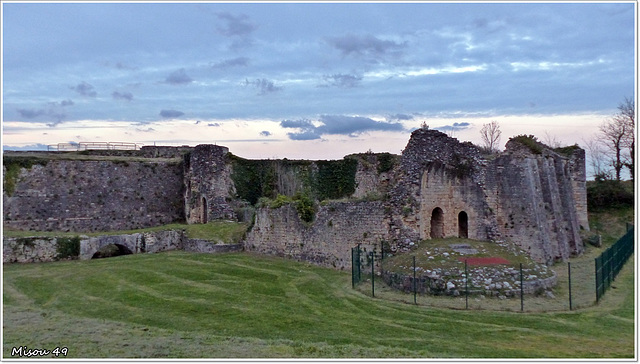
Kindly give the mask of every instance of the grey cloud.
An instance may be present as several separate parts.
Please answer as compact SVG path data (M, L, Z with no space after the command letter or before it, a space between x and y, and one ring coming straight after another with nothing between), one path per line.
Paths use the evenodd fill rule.
M458 123L454 123L453 125L447 125L438 127L434 127L434 129L442 131L457 131L470 128L472 124L467 122L462 122Z
M248 66L249 58L243 57L236 57L238 58L234 58L225 60L212 64L211 67L215 69L225 69L233 67L237 67L240 66L244 67Z
M117 100L130 101L134 100L133 99L133 94L129 92L119 92L115 91L112 93L112 97Z
M281 121L280 126L284 128L315 128L311 121L307 119L301 119L297 120L285 120Z
M44 144L38 143L34 144L33 144L20 147L13 146L3 145L3 151L8 151L6 150L15 151L44 151L48 150L48 146Z
M241 37L250 35L257 27L257 26L250 22L247 15L241 14L236 16L227 12L221 12L216 14L218 18L226 22L224 26L219 26L217 29L219 33L225 36L231 37L232 36L239 36Z
M43 109L17 109L17 111L20 115L21 117L29 119L32 119L42 115L45 115L47 112Z
M253 85L254 87L258 88L259 92L258 95L264 95L281 91L283 87L275 85L273 81L262 78L263 79L257 79L253 81L245 80L245 86Z
M74 87L70 87L70 89L74 90L78 93L83 96L92 97L96 97L97 93L92 85L83 81L81 83Z
M184 112L183 112L176 110L161 110L160 115L161 117L166 118L177 118L184 115Z
M413 120L414 118L414 116L412 115L402 114L398 113L400 114L387 115L387 120Z
M361 36L351 34L340 37L333 37L327 38L327 42L336 49L342 52L343 55L358 55L363 56L367 55L372 56L381 56L390 53L396 53L406 46L404 44L400 44L390 40L382 40L372 35L365 35Z
M210 127L217 127L221 126L221 124L216 122L217 123L212 123L206 124Z
M272 135L272 133L268 131L261 131L260 134L261 136L268 137Z
M70 106L74 105L74 102L72 100L68 99L66 100L64 100L60 102L60 106L66 107L64 106Z
M178 70L173 72L168 76L166 77L165 82L169 84L175 85L186 84L190 83L194 80L188 76L184 68L182 68Z
M400 131L404 130L403 126L399 123L381 122L365 117L338 115L320 115L320 121L324 124L317 127L313 125L311 121L307 119L293 120L283 120L279 125L284 128L299 128L299 132L288 133L289 138L293 140L306 140L319 139L322 135L329 134L347 135L352 137L368 131Z
M320 86L333 86L341 88L351 88L359 86L360 81L362 80L362 76L346 74L336 74L332 75L326 75L322 77L328 83Z
M307 130L305 131L298 132L292 133L287 133L287 134L291 140L312 140L319 139L321 138L321 134L314 130Z

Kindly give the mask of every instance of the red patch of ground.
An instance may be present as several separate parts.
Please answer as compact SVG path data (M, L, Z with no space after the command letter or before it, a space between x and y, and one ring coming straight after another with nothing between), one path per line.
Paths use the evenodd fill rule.
M510 264L509 260L499 257L471 257L467 258L459 257L458 260L463 262L466 260L468 265L471 266L497 265L500 264Z

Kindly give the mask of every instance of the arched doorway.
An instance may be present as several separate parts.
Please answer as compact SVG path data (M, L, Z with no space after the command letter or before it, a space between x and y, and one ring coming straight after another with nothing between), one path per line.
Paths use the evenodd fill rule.
M461 211L458 215L458 231L459 229L458 236L461 238L468 238L468 216L466 212L465 211Z
M205 197L202 197L202 216L201 221L204 225L205 224L207 223L208 215L207 217L208 209L207 202Z
M432 212L430 223L430 236L433 240L433 238L444 238L444 214L442 208L436 207Z

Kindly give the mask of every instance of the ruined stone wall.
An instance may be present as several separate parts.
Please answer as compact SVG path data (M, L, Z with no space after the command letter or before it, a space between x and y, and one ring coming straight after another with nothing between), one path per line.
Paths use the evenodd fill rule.
M156 161L94 160L51 160L25 168L21 168L12 182L14 186L10 192L3 188L3 218L5 225L18 230L89 232L94 231L123 230L155 226L169 223L184 219L183 200L183 180L181 163Z
M484 188L486 178L484 168L488 163L477 148L469 143L461 143L436 130L419 129L414 131L402 155L401 163L393 172L393 179L389 202L393 213L392 230L393 238L400 248L405 248L408 243L431 238L431 220L436 208L442 210L441 228L435 233L441 237L460 236L458 217L463 210L467 215L467 236L476 239L494 239L497 233L489 199Z
M579 234L580 226L574 197L576 193L570 172L569 159L559 155L547 148L542 148L537 152L533 152L526 146L513 142L508 142L506 151L489 166L487 173L493 175L488 188L497 195L496 216L497 226L503 238L520 246L536 261L550 264L558 260L566 260L572 255L581 253L584 247Z
M427 239L437 237L459 237L483 240L488 239L486 225L485 207L486 203L482 189L469 178L457 178L452 176L443 168L432 167L423 172L421 190L420 194L419 229L421 239Z
M184 193L185 215L187 223L205 223L214 219L234 218L234 213L229 201L234 192L234 188L231 179L231 165L227 157L228 148L214 145L198 145L185 157L184 174L185 191Z
M382 202L363 202L330 202L320 207L313 222L308 224L301 221L295 208L289 204L277 209L263 208L257 210L254 227L247 234L245 242L245 250L285 257L311 262L319 265L339 269L349 269L351 265L351 248L359 244L366 253L375 250L379 252L381 242L388 239L389 227Z
M532 139L528 146L514 140L507 143L507 151L488 161L476 147L468 143L461 143L443 133L433 130L421 129L414 131L403 153L400 165L394 172L394 187L390 193L391 226L392 242L402 248L414 241L436 237L461 236L460 212L466 213L466 233L469 238L509 241L522 247L538 262L549 264L558 260L564 260L583 251L583 245L579 235L580 226L587 226L584 151L576 146L571 148L572 155L568 157L560 154Z

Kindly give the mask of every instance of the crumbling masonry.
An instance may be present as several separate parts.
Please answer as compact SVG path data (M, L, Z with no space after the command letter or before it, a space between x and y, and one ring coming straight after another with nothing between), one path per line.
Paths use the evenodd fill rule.
M350 267L350 248L357 243L371 251L385 244L391 251L407 251L418 240L455 236L485 240L502 240L521 246L536 262L549 264L583 252L580 230L588 230L584 150L576 146L554 151L533 139L512 138L500 155L486 156L471 143L462 143L436 130L415 130L401 156L384 153L353 154L337 161L248 160L232 155L225 146L199 145L194 148L144 147L139 151L94 151L75 159L34 157L28 153L15 153L4 157L3 217L5 226L26 230L62 230L82 232L142 228L181 220L193 225L220 218L250 222L243 249L313 262L320 265L342 269ZM311 219L303 218L295 203L268 204L280 195L290 196L289 202L304 196L315 201Z

